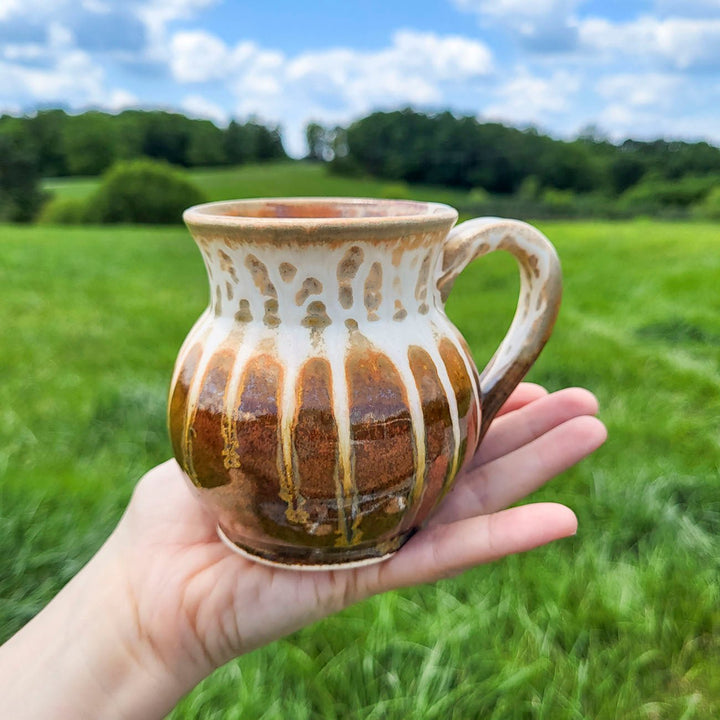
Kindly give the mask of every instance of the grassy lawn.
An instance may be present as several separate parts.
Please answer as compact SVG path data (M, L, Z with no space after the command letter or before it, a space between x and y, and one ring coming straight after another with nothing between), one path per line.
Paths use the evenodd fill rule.
M579 536L545 549L477 569L457 579L373 599L222 668L180 703L173 719L446 718L589 720L720 718L720 270L720 225L636 223L544 223L541 227L558 247L566 275L564 304L556 331L530 377L551 387L584 384L599 396L611 437L600 452L544 489L536 497L568 503L580 517ZM165 396L175 352L208 298L201 258L184 228L67 228L2 226L0 238L0 641L8 636L50 599L110 532L142 471L170 455L164 424ZM512 315L518 284L512 259L497 255L473 264L457 282L447 309L466 336L481 366L490 356ZM265 177L258 167L255 184L233 185L232 170L196 173L211 197L293 193L292 178ZM320 175L300 187L304 194L381 194L382 184L348 187Z
M287 161L226 168L193 169L186 172L211 201L250 197L319 196L404 197L421 200L431 200L452 204L467 196L465 192L451 189L392 183L370 178L348 178L330 174L325 166L306 162ZM46 180L43 184L44 189L60 197L81 198L89 196L100 182L97 178L57 178Z

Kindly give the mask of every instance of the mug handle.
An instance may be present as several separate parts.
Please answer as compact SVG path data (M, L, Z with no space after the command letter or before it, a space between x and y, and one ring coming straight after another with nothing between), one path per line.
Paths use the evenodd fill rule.
M542 233L530 225L520 221L495 218L477 218L459 224L448 235L444 243L442 258L436 283L443 303L447 300L455 280L460 273L472 260L495 250L505 250L514 255L519 265L521 284L517 308L507 333L492 358L480 375L479 384L481 411L480 439L482 439L497 412L531 367L549 338L559 310L562 293L562 277L559 259L554 247Z

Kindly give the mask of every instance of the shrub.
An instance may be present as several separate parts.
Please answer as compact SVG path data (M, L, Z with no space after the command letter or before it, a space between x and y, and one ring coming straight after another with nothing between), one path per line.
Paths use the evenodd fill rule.
M387 199L399 199L403 200L411 199L411 194L410 189L406 183L402 182L395 182L391 183L383 184L381 191L381 197Z
M693 207L693 213L698 217L705 219L720 220L720 185L719 185L710 190L705 199Z
M491 196L484 188L479 186L474 188L468 193L467 198L467 202L473 204L478 204L478 205L486 203L490 200Z
M87 208L87 200L80 198L71 198L53 197L43 206L37 219L38 223L45 224L68 225L85 223Z
M555 211L568 210L573 207L576 197L574 193L570 190L561 190L554 188L548 188L542 192L542 202L550 209Z
M535 200L539 198L542 190L539 178L535 175L528 175L521 182L516 194L519 199L526 200Z
M720 177L715 174L705 176L687 176L674 180L666 180L656 176L645 178L625 192L619 199L619 207L631 210L635 213L653 213L667 208L686 209L703 201L714 187L720 182Z
M203 194L185 175L182 171L164 162L145 159L139 159L116 164L105 174L99 187L87 203L87 220L91 222L110 223L142 223L161 224L181 222L183 210L190 206L205 201Z

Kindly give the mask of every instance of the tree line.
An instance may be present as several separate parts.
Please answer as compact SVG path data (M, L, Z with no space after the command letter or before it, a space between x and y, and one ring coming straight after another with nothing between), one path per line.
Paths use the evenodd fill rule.
M283 145L279 127L265 125L253 120L241 124L233 120L226 128L220 128L208 120L191 119L181 114L162 111L127 110L115 115L94 110L73 116L59 109L38 111L35 115L23 117L0 116L0 135L10 136L30 154L34 156L39 174L44 177L83 175L98 175L120 160L147 157L186 167L232 165L253 161L273 160L287 157Z
M517 216L566 215L615 215L685 213L699 208L705 216L720 217L720 149L706 142L686 142L665 140L612 142L591 130L572 140L557 140L532 128L523 130L448 112L426 113L406 109L389 112L375 112L344 127L327 127L311 122L306 129L309 160L326 163L332 172L385 178L402 193L402 185L418 183L467 189L471 212L507 213ZM115 115L94 110L73 116L57 108L22 117L0 115L0 220L25 221L35 218L44 200L39 184L42 177L102 174L121 161L145 158L183 167L234 165L287 158L280 128L251 120L221 128L208 120L191 119L173 112L128 110Z
M705 142L688 142L664 140L640 141L629 139L616 145L593 129L570 141L554 139L533 128L522 130L497 123L484 123L473 117L459 117L449 112L428 114L407 109L390 112L376 112L343 128L325 128L315 123L307 127L310 158L328 161L337 173L366 174L394 181L456 187L474 191L477 198L492 196L501 204L511 197L528 202L546 199L558 206L575 205L585 213L594 207L620 214L685 209L710 199L720 206L720 148Z
M119 163L146 158L185 167L235 165L247 162L260 162L287 158L279 127L266 125L254 120L241 123L234 120L224 129L207 120L191 119L181 114L163 111L128 110L115 115L94 110L72 116L61 109L40 110L31 116L0 115L0 220L29 221L36 216L45 199L40 189L40 180L45 177L100 175Z

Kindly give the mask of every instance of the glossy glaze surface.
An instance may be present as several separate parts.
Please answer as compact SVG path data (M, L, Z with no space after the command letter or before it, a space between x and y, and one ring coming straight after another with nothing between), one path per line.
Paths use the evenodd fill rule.
M190 209L185 218L205 260L211 291L211 304L191 331L178 356L170 393L169 424L174 452L202 501L214 512L226 537L248 553L275 562L302 565L344 563L384 556L397 549L428 516L480 440L482 419L480 379L464 342L444 312L443 284L451 283L445 258L446 240L457 214L442 205L388 201L303 199L222 203Z

